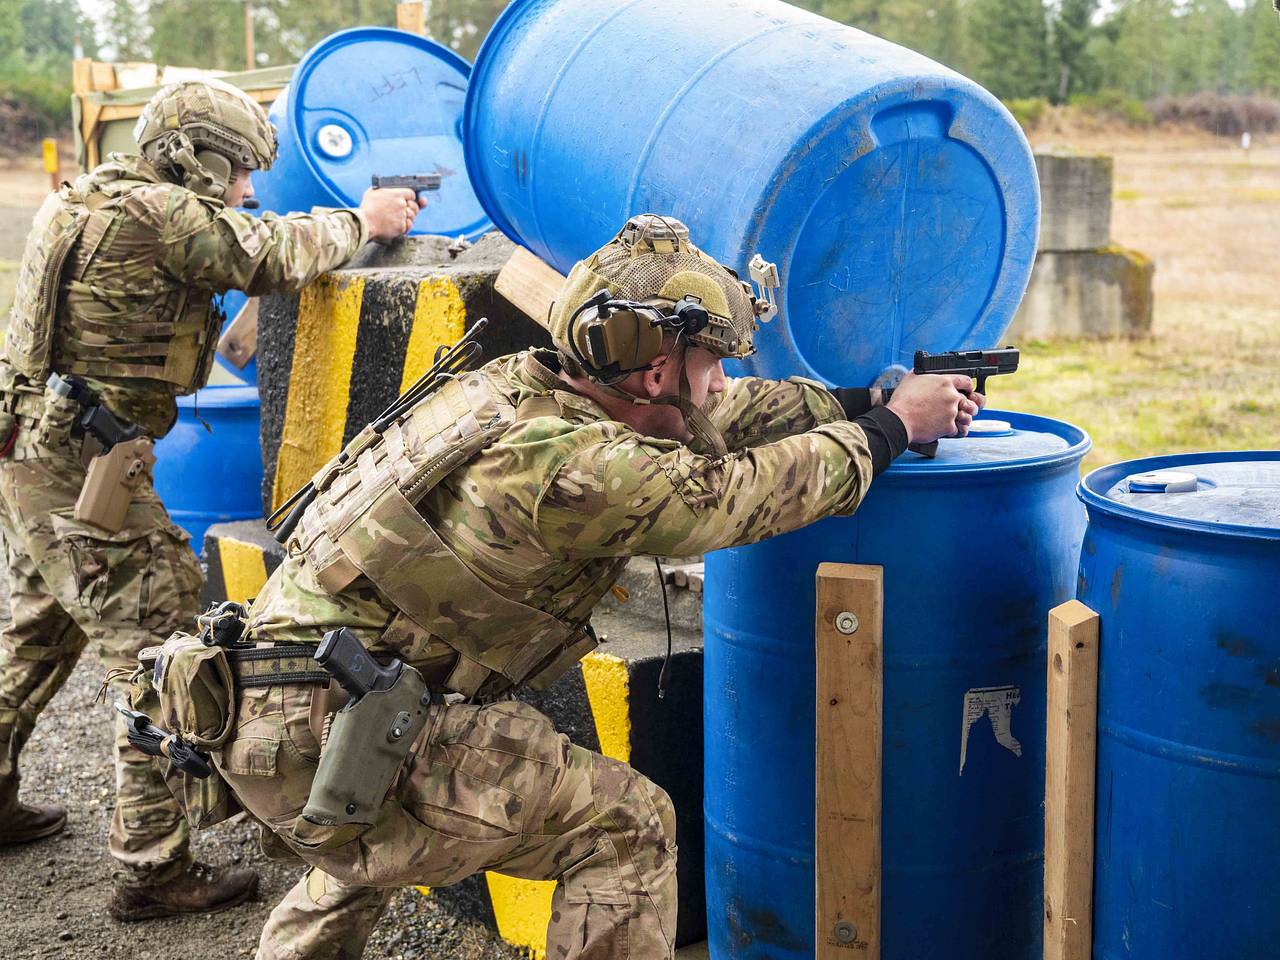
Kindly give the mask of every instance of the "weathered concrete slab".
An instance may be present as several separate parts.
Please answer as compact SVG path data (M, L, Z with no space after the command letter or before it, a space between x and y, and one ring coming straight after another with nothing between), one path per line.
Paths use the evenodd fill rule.
M1041 252L1037 257L1027 292L1007 336L1009 342L1070 337L1099 338L1138 337L1150 334L1153 312L1153 290L1154 262L1141 254L1118 246L1098 250L1075 252Z
M614 596L600 605L593 620L602 645L543 694L522 690L519 696L538 707L575 743L628 762L664 788L671 796L677 812L678 873L680 889L679 944L695 943L705 938L706 923L703 863L702 777L703 773L701 592L672 585L667 588L673 624L671 669L665 699L656 695L667 642L658 577L652 558L635 558L620 581L626 601ZM540 950L544 944L553 886L489 874L431 893L459 915L485 923L511 943ZM206 535L205 549L209 566L206 602L228 599L244 601L255 595L283 558L283 551L259 520L213 525Z
M549 342L545 332L493 291L494 279L514 248L502 234L490 233L469 249L453 252L449 238L417 236L385 247L369 244L348 267L326 275L299 294L263 297L259 318L258 379L262 405L261 435L264 465L264 515L304 483L350 439L432 364L436 348L456 341L467 327L483 316L491 321L481 341L486 359Z
M1041 193L1041 208L1040 251L1080 251L1106 247L1110 242L1110 231L1113 173L1113 160L1110 156L1083 154L1066 151L1047 150L1036 152L1035 158Z

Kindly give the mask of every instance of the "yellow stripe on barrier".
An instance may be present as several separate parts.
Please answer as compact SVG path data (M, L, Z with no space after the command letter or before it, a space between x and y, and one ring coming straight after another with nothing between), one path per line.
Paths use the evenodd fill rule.
M466 309L462 297L455 284L447 278L431 278L419 283L413 320L404 360L401 388L402 393L432 365L437 346L455 343L463 335L466 324Z
M631 745L630 739L631 725L629 710L629 675L625 661L610 654L593 651L582 660L582 673L601 750L604 755L625 762L629 762Z
M244 603L257 594L268 579L262 547L255 544L219 537L217 543L225 592L228 600Z
M543 960L546 956L546 933L551 914L551 903L556 883L552 881L532 881L509 877L489 871L486 876L492 906L500 936L509 943L529 949L534 960Z
M298 316L287 401L273 485L273 506L277 507L296 490L308 482L317 470L341 451L364 287L364 279L327 274L300 293Z

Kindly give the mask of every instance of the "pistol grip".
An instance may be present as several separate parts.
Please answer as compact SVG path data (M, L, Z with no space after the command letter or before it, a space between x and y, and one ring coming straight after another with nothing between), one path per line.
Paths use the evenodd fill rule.
M908 445L909 450L929 459L936 458L938 447L938 440L925 443L913 443Z

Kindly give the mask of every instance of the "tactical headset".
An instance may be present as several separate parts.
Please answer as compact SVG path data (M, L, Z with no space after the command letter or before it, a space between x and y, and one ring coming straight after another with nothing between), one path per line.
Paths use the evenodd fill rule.
M602 289L577 308L568 321L568 341L575 359L592 379L605 383L615 383L632 373L649 369L652 362L661 352L664 336L670 332L693 340L713 325L726 327L732 334L732 325L713 316L697 297L689 295L668 307L666 301L644 302L613 298L608 289Z

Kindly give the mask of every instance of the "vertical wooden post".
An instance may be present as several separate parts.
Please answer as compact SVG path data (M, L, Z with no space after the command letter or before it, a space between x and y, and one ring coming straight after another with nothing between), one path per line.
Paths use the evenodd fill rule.
M255 46L255 27L253 7L250 2L246 2L244 12L245 50L245 70L253 70L257 68Z
M1092 953L1092 896L1093 888L1099 615L1074 599L1053 609L1049 615L1047 730L1045 807L1044 960L1090 960Z
M410 2L403 2L397 3L397 27L402 30L421 35L426 35L425 4L420 0L410 0Z
M816 805L815 828L816 960L848 960L851 950L866 960L878 960L880 954L883 570L877 566L821 563L817 571L816 618Z

